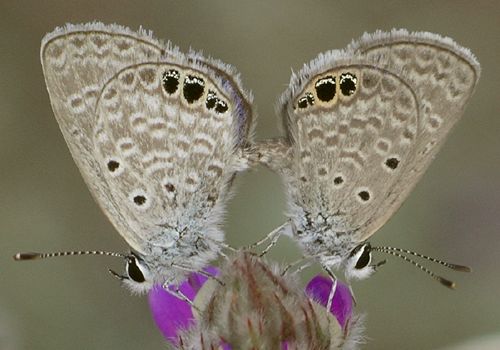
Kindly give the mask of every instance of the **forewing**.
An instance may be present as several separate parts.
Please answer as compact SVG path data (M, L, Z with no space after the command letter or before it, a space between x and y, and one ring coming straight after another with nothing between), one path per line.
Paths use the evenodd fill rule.
M332 52L321 56L307 66L293 79L289 89L282 98L282 110L286 120L287 136L293 150L292 177L285 177L292 201L314 220L319 216L323 217L336 232L357 232L373 218L379 208L383 206L401 175L402 170L412 158L416 142L419 114L417 97L411 87L399 74L375 65L364 59L345 55L341 52Z
M444 142L448 133L462 115L479 79L480 73L479 63L470 51L458 45L451 38L444 38L432 33L409 33L404 30L394 30L389 33L379 32L372 34L366 34L358 41L352 43L347 50L358 54L362 54L383 67L402 71L416 93L420 107L419 119L414 154L387 196L378 209L375 216L365 223L359 239L364 240L381 226L401 204L421 177Z
M238 80L231 68L215 60L207 60L193 53L187 56L153 38L150 33L144 31L134 32L121 26L93 23L82 25L70 25L47 35L42 42L41 57L46 82L55 115L75 161L96 200L119 232L133 248L142 253L146 252L145 244L154 232L158 233L168 228L157 226L153 227L143 222L158 216L157 209L164 201L149 197L157 184L142 185L151 179L142 163L149 161L159 167L161 157L166 155L166 149L172 151L171 141L163 126L173 120L159 120L167 117L166 106L158 107L158 103L164 102L159 96L151 96L149 76L136 77L145 71L133 69L143 63L157 64L163 62L187 65L213 77L222 94L231 99L231 129L218 129L213 138L228 134L233 143L232 156L242 147L251 128L251 119L247 100L240 91ZM117 87L116 92L123 93L128 97L125 105L118 109L113 104L116 99L124 100L119 96L113 96L112 87ZM189 144L188 153L195 145L195 134L187 132L183 141ZM137 180L134 184L118 180L119 175L130 172L130 179ZM182 163L180 172L185 172L188 177L192 164ZM131 207L130 200L142 202L142 196L146 199L142 207ZM139 163L134 163L140 156L134 153L138 148L145 158ZM191 108L183 112L197 124L201 120L189 115ZM218 172L220 167L226 175L225 163L209 170ZM168 216L170 207L164 206L163 217ZM164 221L153 221L152 225L169 224ZM196 216L192 212L186 211L186 218ZM211 145L216 150L219 144L217 140ZM127 76L119 75L125 70L131 73ZM109 141L118 143L113 148L109 146ZM170 100L170 107L175 109L177 105ZM125 89L137 87L137 93ZM152 134L145 137L144 129ZM128 81L127 77L135 77L133 81ZM179 200L185 200L181 193ZM149 111L159 112L152 115ZM161 237L156 242L161 244Z

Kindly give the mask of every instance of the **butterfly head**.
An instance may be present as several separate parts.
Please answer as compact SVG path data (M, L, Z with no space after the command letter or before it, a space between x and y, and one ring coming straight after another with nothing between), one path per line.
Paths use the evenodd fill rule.
M351 252L345 261L345 274L347 279L364 279L372 275L376 271L377 267L385 263L385 259L374 265L371 264L372 258L372 248L369 242L363 242L355 247Z
M455 289L455 283L434 273L429 269L425 267L420 263L407 256L413 256L436 263L453 270L463 272L471 272L470 267L462 265L454 264L405 249L385 246L376 247L367 242L363 242L354 248L345 260L345 274L347 279L363 279L368 277L376 271L378 267L386 263L386 259L375 264L371 264L371 253L374 251L394 256L399 258L413 265L426 273L431 277L445 286L451 289Z

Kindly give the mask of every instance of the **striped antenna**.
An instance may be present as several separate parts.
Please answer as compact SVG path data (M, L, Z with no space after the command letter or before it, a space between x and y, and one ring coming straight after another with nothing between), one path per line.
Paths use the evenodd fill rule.
M14 260L19 261L32 260L50 258L54 257L84 255L103 255L117 257L126 258L126 255L120 253L101 251L67 251L63 252L42 253L34 252L30 252L18 253L13 256Z
M441 265L456 271L465 272L471 272L471 268L467 266L459 265L446 262L439 259L434 258L414 252L409 250L398 248L384 246L380 247L373 247L370 249L384 252L388 251L392 251L400 253L404 253L412 255L421 258L425 259L432 262L437 263Z
M436 280L445 286L451 289L455 289L456 285L455 282L449 280L437 275L433 272L419 263L402 254L405 253L425 259L429 261L437 263L446 267L457 271L466 272L471 272L470 268L466 266L458 265L445 262L441 260L426 256L418 253L403 249L390 247L371 247L371 250L381 252L398 257L405 261L410 263L429 275L432 278Z

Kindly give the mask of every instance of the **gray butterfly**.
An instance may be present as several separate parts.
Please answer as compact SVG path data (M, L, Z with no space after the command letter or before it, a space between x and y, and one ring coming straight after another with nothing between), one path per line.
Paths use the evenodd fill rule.
M449 131L460 117L479 80L480 66L473 54L450 39L429 33L410 33L405 30L394 30L389 33L381 32L366 34L343 50L323 53L302 68L298 74L292 76L289 87L282 96L277 107L286 134L283 138L265 141L256 145L255 158L280 174L286 188L289 222L285 227L301 245L308 257L316 257L327 270L342 267L348 279L368 277L378 265L371 265L371 251L376 249L399 257L403 253L418 254L390 247L370 247L366 240L382 226L400 206L421 177L442 145ZM454 284L426 270L449 288ZM444 265L458 270L467 271L466 267L440 262Z
M68 25L49 34L42 40L41 59L46 83L55 116L74 159L95 199L120 234L136 252L126 255L126 276L119 276L135 292L147 291L155 283L172 283L183 276L182 270L193 271L203 268L220 250L223 234L219 227L231 182L235 173L248 167L242 151L247 146L253 125L251 96L242 89L238 75L232 67L196 53L182 54L178 49L153 38L151 33L141 30L134 32L121 26L91 23L82 25ZM58 255L32 253L16 255L19 260Z

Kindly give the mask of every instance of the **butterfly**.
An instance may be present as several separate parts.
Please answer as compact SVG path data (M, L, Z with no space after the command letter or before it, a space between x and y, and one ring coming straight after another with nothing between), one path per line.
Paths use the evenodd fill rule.
M414 264L448 287L454 288L454 283L434 274L402 253L407 253L428 259L459 271L470 271L467 267L447 263L402 249L387 247L373 247L367 241L398 209L422 176L444 142L450 130L461 117L480 77L480 66L473 54L450 39L431 33L393 30L364 35L344 49L322 53L291 77L290 84L279 100L277 108L285 133L284 137L261 141L255 145L255 160L280 174L286 190L288 222L276 231L290 233L303 249L306 257L315 257L334 278L332 269L343 269L347 279L359 279L369 277L380 264L371 264L371 251L379 251L398 256Z
M136 32L122 26L89 23L58 28L43 38L41 49L41 58L46 85L55 116L76 164L96 201L118 232L134 251L128 254L87 251L44 254L38 253L19 253L15 257L18 261L59 255L98 254L121 256L126 260L125 276L114 274L136 293L146 292L156 283L167 285L179 280L187 272L201 269L220 252L223 240L220 224L234 175L248 167L248 161L242 154L250 142L254 123L251 95L242 88L239 76L235 69L219 61L194 52L184 54L170 44L161 42L142 29Z

